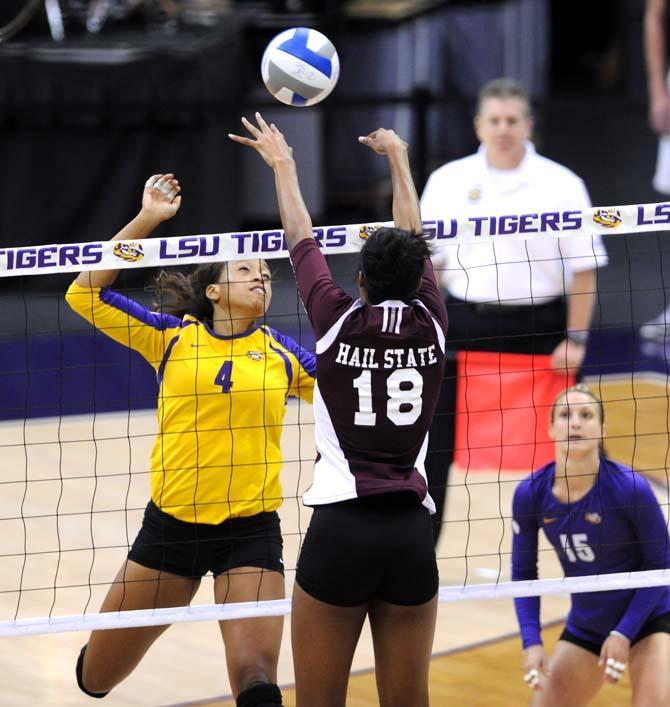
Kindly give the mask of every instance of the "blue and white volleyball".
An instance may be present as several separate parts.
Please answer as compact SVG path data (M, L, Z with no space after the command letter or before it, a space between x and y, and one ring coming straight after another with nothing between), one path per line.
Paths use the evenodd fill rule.
M300 27L283 31L272 39L265 50L261 64L262 78L269 92L280 101L289 105L301 107L313 105L321 101L329 95L335 86L339 77L339 59L335 47L325 35L313 29Z

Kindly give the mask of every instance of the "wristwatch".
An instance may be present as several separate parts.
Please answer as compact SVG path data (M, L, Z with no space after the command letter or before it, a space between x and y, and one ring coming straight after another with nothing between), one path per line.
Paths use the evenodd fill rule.
M565 338L569 341L576 343L580 345L585 346L588 340L589 334L588 330L568 330Z

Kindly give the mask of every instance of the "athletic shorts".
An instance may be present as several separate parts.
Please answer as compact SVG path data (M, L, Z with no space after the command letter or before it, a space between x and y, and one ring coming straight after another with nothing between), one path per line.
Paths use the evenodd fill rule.
M190 578L200 578L210 571L215 576L237 567L250 566L284 573L282 554L283 546L279 518L277 512L264 512L253 516L232 518L217 525L184 522L166 513L150 501L146 508L141 528L128 554L128 559L146 567Z
M642 627L640 631L630 645L634 645L650 635L657 633L670 633L670 613L665 613L647 621ZM567 629L564 629L559 640L566 641L583 648L597 656L601 655L600 654L603 642L599 643L590 641L577 637Z
M438 591L438 574L431 521L429 511L406 494L385 494L315 507L311 521L301 548L295 579L302 589L317 600L333 605L346 607L363 605L376 598L398 605L420 605L432 599Z

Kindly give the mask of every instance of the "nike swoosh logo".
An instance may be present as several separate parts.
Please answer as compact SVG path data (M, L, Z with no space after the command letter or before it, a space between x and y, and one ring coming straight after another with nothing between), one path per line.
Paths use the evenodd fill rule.
M546 524L550 524L555 522L559 519L551 517L543 517L543 523Z

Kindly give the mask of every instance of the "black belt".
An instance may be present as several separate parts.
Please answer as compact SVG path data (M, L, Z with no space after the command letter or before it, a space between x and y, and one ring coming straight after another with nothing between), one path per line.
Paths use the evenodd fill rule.
M557 306L562 306L563 298L559 298L538 304L509 305L490 302L470 302L461 300L450 296L446 301L447 306L452 305L461 305L480 314L503 313L508 314L525 313L529 311L529 308L543 308L550 309Z

